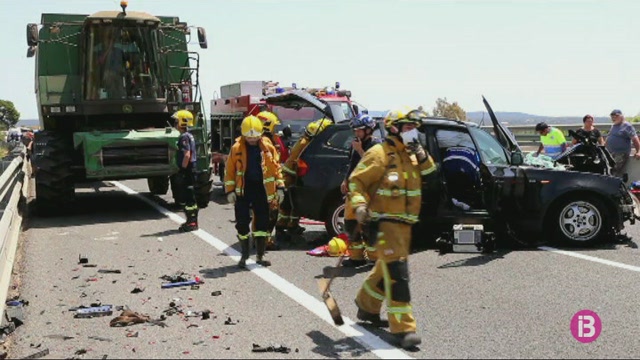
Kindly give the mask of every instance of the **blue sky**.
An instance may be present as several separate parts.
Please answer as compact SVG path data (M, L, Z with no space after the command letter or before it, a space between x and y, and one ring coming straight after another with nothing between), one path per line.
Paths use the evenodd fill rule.
M207 104L221 85L246 80L273 80L287 86L294 82L301 86L324 86L339 81L344 89L352 90L354 99L372 110L421 105L431 109L439 96L458 103L467 111L483 110L481 95L485 95L496 111L518 111L547 116L581 116L587 113L606 117L613 108L620 108L628 116L640 114L640 1L556 1L333 0L130 0L128 9L159 15L174 15L192 25L206 27L209 48L201 51L201 80ZM24 119L37 118L34 84L34 58L26 58L25 25L39 21L42 12L63 12L87 14L102 10L119 10L119 0L34 0L15 2L3 0L0 5L4 51L0 59L0 98L13 101Z

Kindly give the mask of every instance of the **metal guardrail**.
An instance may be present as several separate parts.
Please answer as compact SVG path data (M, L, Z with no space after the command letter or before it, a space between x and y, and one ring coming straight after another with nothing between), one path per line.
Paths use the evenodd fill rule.
M28 178L24 175L28 173L28 163L24 160L25 156L25 151L24 146L14 148L9 157L14 157L10 161L1 161L0 188L0 211L1 215L0 220L0 315L4 317L5 304L9 288L22 221L19 204L26 196L28 189Z
M513 126L506 125L509 130L514 134L518 143L525 146L530 145L528 146L538 145L540 136L535 131L535 124L529 125L511 125ZM568 129L576 130L582 127L582 124L549 124L550 126L555 127L561 130L569 142L571 138L568 134ZM600 131L605 138L608 134L611 124L605 124L601 123L595 125ZM631 123L639 134L640 132L640 123ZM490 131L494 130L493 129L492 125L486 125L481 128Z

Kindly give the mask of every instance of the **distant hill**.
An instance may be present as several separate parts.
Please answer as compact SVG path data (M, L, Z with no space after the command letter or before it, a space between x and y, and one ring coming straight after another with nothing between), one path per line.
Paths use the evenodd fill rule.
M572 116L556 117L535 115L518 112L495 112L496 116L500 122L505 122L509 125L530 125L534 126L538 123L543 121L549 124L582 124L582 117L580 116L570 117ZM484 124L489 124L491 120L489 115L487 112L479 111L467 112L467 119L474 122L479 123L484 118ZM596 124L603 125L611 125L610 117L597 117L594 119Z
M34 127L39 126L39 120L37 119L25 119L23 120L19 120L17 124L17 126L22 127Z

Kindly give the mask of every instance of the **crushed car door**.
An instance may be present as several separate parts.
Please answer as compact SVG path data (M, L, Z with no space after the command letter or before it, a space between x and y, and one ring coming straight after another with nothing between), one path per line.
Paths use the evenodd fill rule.
M267 96L262 99L268 104L274 106L282 106L280 107L299 110L305 107L311 107L315 108L324 114L324 115L332 120L335 118L332 113L330 106L316 97L302 90L291 90L281 93Z

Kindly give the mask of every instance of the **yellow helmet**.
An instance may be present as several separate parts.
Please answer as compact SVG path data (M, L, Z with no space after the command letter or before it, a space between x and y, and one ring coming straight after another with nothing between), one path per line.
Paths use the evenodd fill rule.
M259 119L263 121L264 130L273 133L275 126L280 124L280 122L277 116L273 113L269 111L263 111L259 113L258 112L257 116Z
M347 249L347 245L344 240L338 237L333 237L329 242L327 246L327 253L331 256L339 256L344 255Z
M423 110L415 109L410 111L402 110L397 110L389 111L386 115L383 120L385 128L389 128L393 126L404 124L410 124L421 125L423 119L428 116Z
M320 119L312 122L308 124L305 130L306 135L310 137L312 137L320 133L329 126L333 124L333 121L329 119L325 118Z
M186 110L178 110L178 111L174 113L171 117L177 122L179 128L185 128L188 126L194 126L194 117L192 113L190 111Z
M262 136L263 126L262 121L257 117L252 115L244 118L241 124L241 134L246 138L256 138Z

